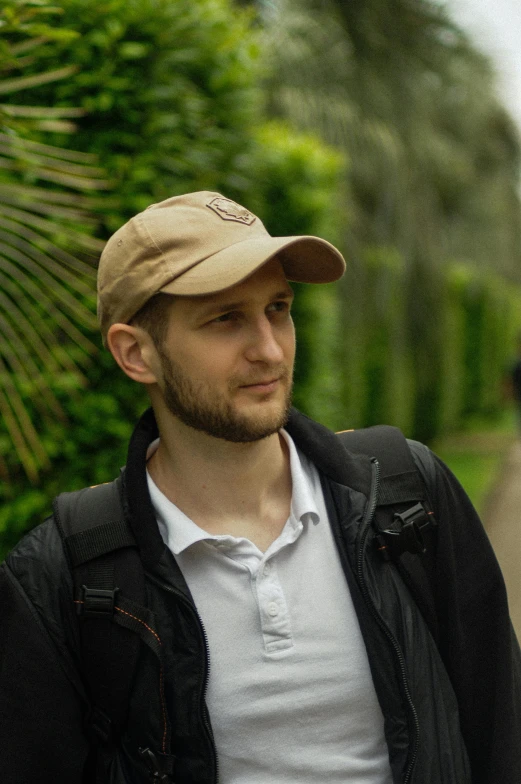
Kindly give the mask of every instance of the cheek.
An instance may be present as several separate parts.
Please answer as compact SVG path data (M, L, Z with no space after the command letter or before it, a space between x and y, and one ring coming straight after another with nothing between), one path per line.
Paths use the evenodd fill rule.
M295 357L296 347L296 338L294 325L292 320L286 330L282 340L282 343L286 357L287 357L292 363Z
M193 354L188 359L189 365L191 369L191 373L204 381L218 380L233 371L238 361L236 353L230 352L229 348L217 345L213 345L205 347Z

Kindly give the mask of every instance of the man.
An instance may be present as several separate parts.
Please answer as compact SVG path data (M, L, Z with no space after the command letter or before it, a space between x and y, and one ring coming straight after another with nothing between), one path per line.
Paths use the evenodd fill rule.
M519 649L510 624L503 582L483 529L469 501L449 471L422 445L410 443L415 462L426 485L438 526L436 549L428 556L435 581L436 632L428 626L394 562L383 560L374 545L372 520L379 493L377 461L347 452L335 435L290 408L295 339L290 310L293 293L287 281L328 282L341 277L345 264L339 252L325 241L310 237L271 238L255 215L219 194L204 192L171 198L134 217L107 242L99 267L99 316L104 341L127 377L147 387L152 406L136 427L122 480L122 508L145 572L146 609L115 596L114 618L127 626L128 637L113 636L115 653L123 658L134 632L143 639L131 690L128 716L120 736L111 738L88 692L87 656L81 647L74 605L86 611L88 588L76 599L57 526L64 522L52 518L27 536L9 556L1 574L0 776L3 784L81 784L162 781L180 784L348 784L518 784L521 780L521 713Z
M517 342L517 356L510 369L509 378L510 383L509 386L510 398L515 400L518 436L521 436L521 335L519 335Z

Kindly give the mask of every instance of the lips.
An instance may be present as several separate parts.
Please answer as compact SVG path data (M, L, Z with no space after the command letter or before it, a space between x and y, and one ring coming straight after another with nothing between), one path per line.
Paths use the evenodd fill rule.
M242 386L245 386L243 387L258 386L268 386L280 380L280 377L270 379L266 380L262 380L256 381Z
M244 385L241 385L240 389L241 388L248 391L267 394L276 391L283 376L273 378L269 379L265 379L252 383Z

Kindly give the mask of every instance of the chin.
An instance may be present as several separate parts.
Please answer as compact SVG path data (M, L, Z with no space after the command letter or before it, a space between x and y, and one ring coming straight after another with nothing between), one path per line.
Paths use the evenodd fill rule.
M248 407L247 409L237 410L237 422L243 422L246 427L252 427L256 430L262 430L269 431L269 434L276 432L286 424L289 411L289 407L286 402L274 401L265 401Z

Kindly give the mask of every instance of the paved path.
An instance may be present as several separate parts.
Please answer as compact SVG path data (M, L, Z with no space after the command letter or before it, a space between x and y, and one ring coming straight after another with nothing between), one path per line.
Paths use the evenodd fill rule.
M485 526L504 575L509 599L511 617L519 640L521 641L521 443L517 442L511 447L500 473L500 478L489 499L483 517Z

